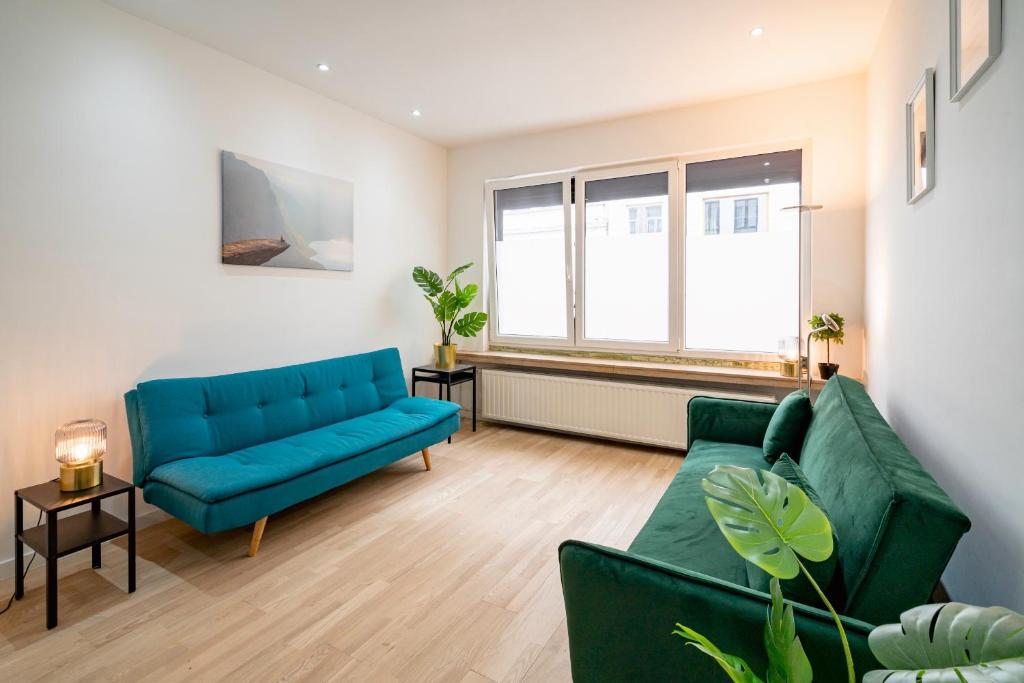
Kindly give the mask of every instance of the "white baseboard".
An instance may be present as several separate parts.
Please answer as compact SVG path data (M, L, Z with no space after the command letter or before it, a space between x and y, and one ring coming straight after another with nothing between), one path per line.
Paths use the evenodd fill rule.
M157 508L136 516L136 532L171 518L169 514ZM14 575L14 559L13 555L0 561L0 580L12 579ZM32 563L28 571L33 572L45 568L45 562L38 557ZM26 566L34 551L27 548L24 557ZM111 510L111 514L123 518L118 512ZM5 600L0 600L0 604L5 604ZM27 522L35 522L33 518ZM84 554L82 558L88 556Z

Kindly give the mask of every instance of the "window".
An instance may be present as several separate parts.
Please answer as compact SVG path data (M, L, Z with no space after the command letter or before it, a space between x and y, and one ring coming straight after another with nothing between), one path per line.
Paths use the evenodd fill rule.
M801 246L799 214L782 208L801 203L801 150L705 161L676 161L548 175L528 180L488 182L489 226L491 245L491 340L496 344L647 352L762 359L777 352L779 339L799 334Z
M612 173L580 174L577 178L577 199L582 188L583 231L580 239L583 276L581 309L582 333L578 341L582 344L590 343L638 346L668 344L670 340L669 281L671 263L668 232L661 229L663 216L668 215L669 195L669 171L630 175L619 169Z
M716 235L720 234L720 200L705 200L705 212L704 235Z
M494 272L497 331L501 336L568 339L568 324L566 314L566 240L565 181L501 189L494 191Z
M802 154L795 151L686 164L685 169L685 208L687 219L698 225L704 213L705 231L687 229L684 251L684 350L704 352L770 353L777 350L779 338L799 335L800 297L799 213L782 208L800 204ZM720 236L707 240L711 204L725 205L726 212L716 218L727 223L731 214L733 225L721 225Z
M734 233L756 233L758 230L758 213L759 203L757 198L744 198L734 200Z
M629 232L632 234L662 232L662 206L660 203L643 206L632 206L628 208L629 222Z

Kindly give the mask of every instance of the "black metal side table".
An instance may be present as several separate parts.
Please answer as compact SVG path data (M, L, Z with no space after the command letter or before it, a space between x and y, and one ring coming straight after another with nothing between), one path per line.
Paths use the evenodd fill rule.
M92 568L101 567L101 543L128 534L128 593L134 592L136 587L135 516L135 489L133 485L109 475L104 475L101 485L84 490L71 492L61 492L58 479L15 491L15 598L19 600L24 596L24 544L28 545L46 559L46 621L48 630L57 626L57 562L59 558L92 547ZM128 494L128 520L124 521L102 510L100 504L102 499L121 494ZM46 514L46 524L24 530L23 504L26 500ZM90 510L58 519L58 512L90 504Z
M444 398L451 401L451 387L467 382L472 382L472 431L476 432L477 416L477 369L475 365L463 364L456 364L452 369L441 368L431 365L415 366L412 371L412 396L416 395L416 382L426 382L438 384L438 399ZM443 390L447 387L447 395L443 397ZM450 435L447 443L451 443Z

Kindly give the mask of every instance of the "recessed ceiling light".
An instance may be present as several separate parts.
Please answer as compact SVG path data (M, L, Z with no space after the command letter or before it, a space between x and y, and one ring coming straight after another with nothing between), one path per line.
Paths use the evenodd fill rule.
M770 178L764 178L763 182L766 184L769 184L770 182Z
M320 71L323 72L327 72L331 69L330 68L327 64L323 63L319 63L316 68Z
M412 117L419 117L423 114L422 113L419 109L413 109L411 113Z
M764 33L764 28L759 26L754 28L750 32L751 37L761 37Z
M768 167L772 164L771 163L770 161L766 161L762 164L766 167Z

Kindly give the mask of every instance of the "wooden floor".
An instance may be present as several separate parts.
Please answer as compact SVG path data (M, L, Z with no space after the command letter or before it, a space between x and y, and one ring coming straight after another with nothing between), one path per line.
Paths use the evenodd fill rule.
M558 543L572 537L625 548L644 521L682 461L678 453L483 424L477 433L460 432L451 444L432 447L433 471L425 472L420 454L270 518L258 557L248 558L249 529L205 536L174 519L151 526L139 533L138 591L126 595L124 542L106 543L102 570L88 568L88 552L61 561L59 627L45 630L43 572L31 570L25 598L0 618L0 681L69 680L178 681L569 681L566 629L556 555ZM10 595L12 581L0 581L0 594Z

